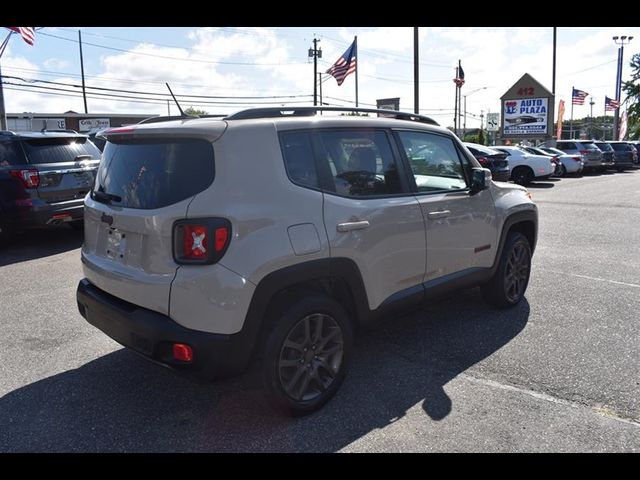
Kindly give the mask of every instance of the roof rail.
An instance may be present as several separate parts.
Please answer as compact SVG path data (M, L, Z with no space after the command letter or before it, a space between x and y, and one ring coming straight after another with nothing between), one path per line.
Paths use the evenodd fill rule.
M42 133L52 132L57 133L70 133L76 134L80 133L76 131L71 129L43 129L39 131Z
M151 117L138 122L138 124L142 124L157 123L176 120L194 119L201 118L222 118L226 116L225 114L208 114L206 115L202 115L194 116L196 115L188 116L161 116Z
M237 112L224 118L226 120L252 119L297 116L312 116L322 111L360 112L365 113L377 113L385 116L403 120L409 120L434 125L439 125L437 122L429 117L417 114L392 110L367 108L347 107L320 107L310 106L308 107L273 107L249 109Z
M16 136L18 135L14 132L9 130L0 130L0 135L7 135Z

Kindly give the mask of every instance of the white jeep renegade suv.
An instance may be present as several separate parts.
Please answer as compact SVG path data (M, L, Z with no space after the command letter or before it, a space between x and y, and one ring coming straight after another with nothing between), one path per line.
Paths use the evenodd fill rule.
M306 414L320 407L335 394L344 378L353 352L353 333L397 309L419 305L445 291L479 284L486 299L503 308L519 303L526 291L537 234L537 209L523 186L492 183L490 175L453 134L425 116L385 111L386 118L317 115L318 111L341 109L306 107L288 111L255 108L222 118L152 119L131 127L115 128L104 133L107 141L93 190L85 199L85 239L81 255L85 278L78 285L77 300L81 315L118 342L163 365L208 378L240 373L253 361L259 364L271 403L293 414Z

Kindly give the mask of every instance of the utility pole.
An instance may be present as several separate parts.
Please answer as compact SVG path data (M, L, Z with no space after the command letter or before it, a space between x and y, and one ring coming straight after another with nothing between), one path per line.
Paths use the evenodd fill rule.
M0 130L7 130L7 123L5 107L3 90L2 77L2 73L0 68ZM3 54L6 48L10 38L13 32L10 30L6 37L0 46L0 62Z
M618 64L616 80L616 100L620 102L622 82L623 59L624 45L629 44L633 37L634 36L619 36L621 37L616 36L612 37L615 43L620 46L618 50ZM619 132L619 113L620 109L619 107L615 109L614 116L614 123L613 140L617 140Z
M78 30L79 45L80 59L81 70L82 82L82 88L85 114L89 113L88 112L86 95L85 86L85 80L83 62L82 41L81 36L81 32L82 31Z
M419 50L418 31L418 27L414 27L414 113L419 115Z
M555 97L556 74L556 53L557 45L556 47L557 31L557 27L553 27L553 53L552 76L552 93Z
M323 102L322 83L322 72L318 72L319 91L320 101L320 106L324 106ZM320 113L322 116L322 111Z
M590 115L589 130L590 138L593 138L593 106L595 103L593 99L593 95L592 97L591 95L589 105L590 103Z
M317 44L321 40L314 37L313 42L313 48L309 48L308 55L309 58L313 57L314 65L314 74L313 72L314 84L313 94L314 102L314 106L317 106L317 81L318 77L317 68L317 59L322 58L322 54L321 49L317 49Z

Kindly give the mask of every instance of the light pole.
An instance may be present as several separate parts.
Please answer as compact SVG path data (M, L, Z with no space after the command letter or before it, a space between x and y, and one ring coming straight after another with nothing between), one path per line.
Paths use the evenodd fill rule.
M616 36L612 37L616 45L621 45L618 49L618 62L616 82L616 101L620 102L622 81L623 58L624 46L625 44L629 44L634 37L624 35L626 36ZM619 119L619 107L615 109L614 120L614 127L613 138L615 141L618 137Z
M466 133L466 115L467 111L466 106L466 101L467 97L478 91L483 90L489 88L486 86L484 86L479 88L472 91L465 95L463 95L464 101L464 113L463 134L463 140Z
M591 95L589 105L590 103L590 112L589 131L589 138L593 138L593 106L595 103L593 99L593 95L592 97Z

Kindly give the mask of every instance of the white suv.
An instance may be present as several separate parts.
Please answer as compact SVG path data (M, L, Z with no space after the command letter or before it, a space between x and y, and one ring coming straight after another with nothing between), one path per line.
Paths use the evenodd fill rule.
M492 183L491 177L453 134L426 117L384 110L385 118L317 115L317 111L341 109L306 107L287 112L276 109L248 110L223 118L154 119L132 127L112 129L104 133L107 141L94 188L85 201L85 240L81 255L85 278L78 285L77 298L80 314L117 341L160 364L208 378L241 373L254 359L260 366L268 395L273 404L293 414L310 413L331 398L340 386L353 354L353 332L398 309L418 305L438 294L457 288L481 285L486 298L501 308L518 304L526 291L537 234L537 209L523 186Z

